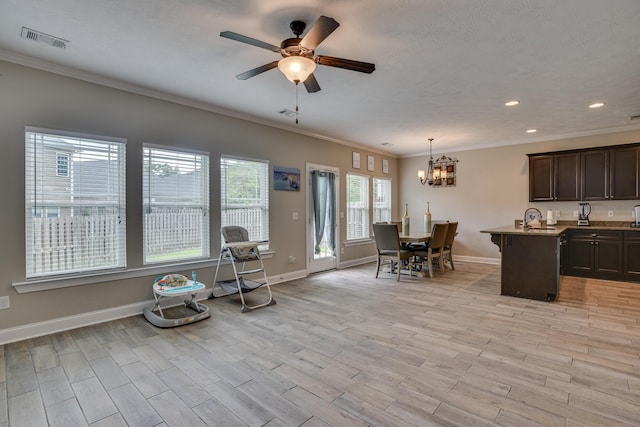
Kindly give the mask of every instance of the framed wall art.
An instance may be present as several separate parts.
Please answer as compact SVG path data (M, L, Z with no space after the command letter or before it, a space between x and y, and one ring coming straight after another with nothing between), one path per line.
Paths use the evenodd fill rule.
M360 169L360 153L354 151L352 154L352 167L355 169Z
M300 191L300 169L296 168L292 168L279 166L273 166L273 186L274 190L289 191Z

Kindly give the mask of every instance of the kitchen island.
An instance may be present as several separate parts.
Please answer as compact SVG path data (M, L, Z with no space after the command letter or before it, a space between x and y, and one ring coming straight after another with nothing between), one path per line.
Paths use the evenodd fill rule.
M512 225L480 231L491 235L491 241L499 247L501 254L501 295L518 297L544 301L554 301L559 292L560 274L561 244L565 244L562 238L567 226L557 226L545 228L523 228Z

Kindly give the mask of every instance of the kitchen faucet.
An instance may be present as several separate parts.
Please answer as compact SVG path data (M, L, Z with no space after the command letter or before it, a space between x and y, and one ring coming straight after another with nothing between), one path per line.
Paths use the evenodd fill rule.
M540 226L540 220L542 216L542 214L540 210L536 208L528 208L527 210L526 208L524 215L523 228L532 227L528 224L535 222L533 221L538 221L538 226ZM537 217L532 215L530 216L531 213L537 213Z

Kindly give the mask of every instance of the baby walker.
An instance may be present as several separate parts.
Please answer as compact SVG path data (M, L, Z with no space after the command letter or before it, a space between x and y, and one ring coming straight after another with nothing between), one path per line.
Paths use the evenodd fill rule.
M195 270L192 274L192 281L180 274L172 274L155 277L153 285L153 293L155 300L155 305L150 310L147 306L143 312L146 319L152 324L162 328L166 328L184 325L202 320L210 317L209 307L199 303L195 300L197 293L205 289L205 285L196 280ZM184 300L185 307L196 313L180 317L174 318L166 317L162 307L160 303L162 298L168 298L181 297L187 295L191 297Z

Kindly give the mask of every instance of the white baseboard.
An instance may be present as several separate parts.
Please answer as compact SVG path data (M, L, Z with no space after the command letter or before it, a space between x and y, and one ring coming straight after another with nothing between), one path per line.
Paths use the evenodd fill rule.
M455 261L468 262L486 264L497 265L501 265L501 259L499 258L476 257L470 256L458 256L454 255L453 260Z
M375 262L378 256L374 255L368 257L360 258L343 262L342 261L337 268L342 269L352 267L368 263Z
M143 312L144 307L148 307L154 304L153 300L140 302L112 308L84 313L76 315L59 318L0 330L0 345L8 343L36 337L60 332L81 327L140 314Z
M300 279L308 276L307 269L303 270L300 270L279 275L273 276L268 277L269 284L272 285L290 281L296 279Z

